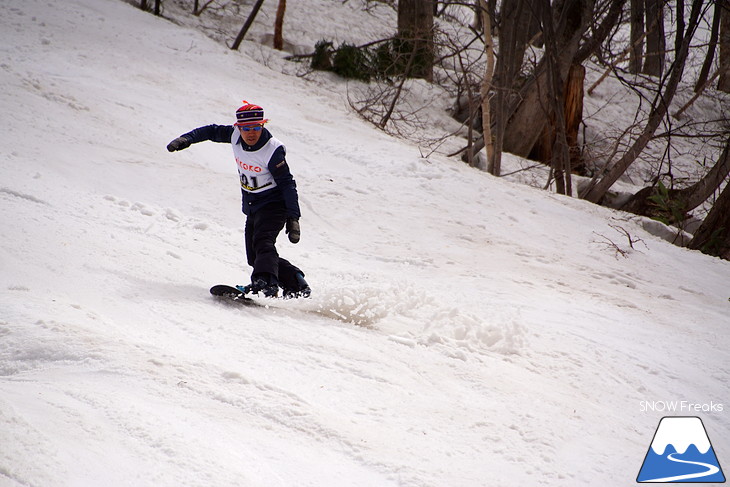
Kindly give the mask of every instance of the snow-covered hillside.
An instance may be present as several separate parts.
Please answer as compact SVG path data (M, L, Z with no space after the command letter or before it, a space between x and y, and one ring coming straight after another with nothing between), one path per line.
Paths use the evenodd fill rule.
M623 214L496 178L436 154L423 159L417 147L379 132L350 112L344 92L271 69L263 60L282 56L256 44L257 56L232 51L197 32L142 12L119 0L0 0L0 100L4 124L0 137L0 223L0 486L539 486L627 485L634 482L660 417L673 413L645 406L666 400L701 406L675 414L701 416L721 465L730 465L729 372L730 263L674 246L643 231L641 223ZM208 123L231 123L242 98L264 106L271 131L286 144L302 207L302 241L295 246L280 238L279 251L303 269L314 291L311 300L260 301L264 306L243 308L217 302L207 294L211 284L247 284L239 185L229 146L205 142L171 155L164 146L179 134Z

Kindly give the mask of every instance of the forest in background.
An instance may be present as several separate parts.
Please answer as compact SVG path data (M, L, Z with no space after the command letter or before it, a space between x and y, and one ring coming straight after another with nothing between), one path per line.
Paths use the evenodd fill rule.
M220 25L212 34L236 51L258 21L274 34L263 37L275 49L288 51L287 60L298 61L311 70L329 71L367 86L348 94L351 107L367 120L387 132L406 138L424 123L419 115L424 107L406 100L413 79L441 87L451 98L449 115L462 124L432 144L439 147L445 137L462 141L459 149L449 154L501 177L503 152L534 160L550 170L544 186L565 194L652 218L677 228L679 243L726 259L730 258L730 191L726 182L730 173L730 126L727 115L730 86L730 2L723 0L668 1L658 0L491 0L450 1L422 0L362 0L349 6L373 11L387 9L395 21L388 36L374 30L372 38L351 40L319 39L309 50L286 33L287 1L283 0L133 0L149 12L179 20L184 15L199 19L208 15L208 25ZM587 135L583 101L608 78L619 81L632 95L633 119L607 133ZM616 199L614 187L633 166L642 165L642 189ZM590 84L585 81L588 64L604 73ZM692 110L700 98L715 105L714 110ZM260 15L266 5L270 15Z

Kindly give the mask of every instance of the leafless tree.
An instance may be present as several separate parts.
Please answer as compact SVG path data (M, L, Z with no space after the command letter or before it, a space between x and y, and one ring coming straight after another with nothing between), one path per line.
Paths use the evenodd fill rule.
M200 4L199 0L195 0L193 10L193 15L195 16L199 16L216 0L207 0L204 5L200 6Z
M658 217L663 221L673 224L679 224L687 215L691 211L698 207L714 194L730 174L730 137L725 144L724 149L716 162L708 172L703 177L693 184L683 189L665 189L665 194L660 196L661 190L655 186L651 186L643 189L631 198L621 209L626 211L645 216Z
M505 133L503 150L522 156L528 156L541 134L548 119L545 107L548 94L548 79L552 75L547 68L547 60L544 56L536 65L534 75L521 87L514 111L510 110L510 117ZM552 66L559 75L559 79L565 80L580 46L581 39L587 31L593 20L594 4L593 0L565 0L554 18L555 46L556 58ZM537 0L527 0L528 11L534 12L534 5Z
M416 52L411 73L413 77L423 78L429 81L433 79L433 28L434 0L398 0L398 31L399 49L406 56L410 56L412 52Z
M238 34L231 47L232 50L238 50L245 36L257 15L264 1L265 0L257 0L250 14Z
M630 47L629 70L632 74L641 72L643 61L643 40L645 35L644 28L644 0L630 0Z
M160 16L161 14L162 0L154 0L154 7L150 10L149 0L140 0L140 9L145 11L152 10L155 16Z
M538 153L544 162L550 163L555 135L554 124L549 123L548 96L545 67L545 58L535 65L532 73L523 71L523 61L529 43L542 39L541 27L533 7L534 0L504 0L500 13L493 13L492 17L498 17L499 50L490 93L491 98L490 109L494 156L488 168L490 174L501 175L501 151L506 150L525 156ZM611 34L619 23L626 0L606 0L596 4L593 11L576 9L574 4L557 3L551 12L559 14L553 20L561 35L557 40L561 42L557 50L560 54L558 61L561 70L569 70L559 73L566 86L569 80L577 80L568 73L580 66L589 56L598 52L602 44ZM582 85L572 85L566 93L566 101L578 102L582 93ZM584 34L577 49L565 41L568 32L578 33L570 29L577 29ZM579 26L575 27L576 13L593 19ZM582 120L582 111L572 111L576 121L575 131ZM481 139L473 146L472 153L481 150L485 145ZM530 133L529 140L517 146L523 133ZM575 54L571 60L565 49L566 44L570 46ZM471 160L469 151L461 158L465 161ZM573 103L573 110L582 108L577 104ZM572 14L572 18L565 19L566 12ZM569 39L574 43L581 35ZM513 132L524 130L518 136ZM513 118L517 112L519 121ZM578 153L571 148L572 155ZM528 125L522 124L527 119Z
M689 248L701 250L706 253L717 256L730 261L730 183L728 182L701 225L697 230L688 245ZM728 146L727 145L723 154L727 157Z
M499 32L499 55L496 63L492 86L494 93L492 108L492 122L494 126L493 138L494 152L493 160L489 164L489 172L497 176L501 174L501 157L504 147L508 121L510 117L510 102L516 97L516 88L529 38L530 24L533 14L529 6L529 0L505 0L502 4Z
M533 3L537 9L542 28L542 32L544 43L547 78L547 112L550 123L551 131L554 135L550 153L552 172L556 182L557 192L563 194L572 195L570 160L565 129L564 96L564 83L558 59L557 45L554 29L549 0L538 0Z
M676 54L676 58L669 71L668 81L663 89L659 89L654 97L647 121L641 133L629 148L614 164L608 165L603 173L597 173L594 181L583 190L581 195L584 199L597 203L601 201L610 188L639 156L646 146L668 112L669 106L675 94L683 73L691 41L697 28L700 15L704 4L704 0L694 0L689 20L687 24L686 32L677 34L682 36L682 41L680 49Z
M482 114L482 123L483 137L487 154L488 168L492 174L494 172L496 158L495 156L494 145L491 128L491 115L489 95L493 76L494 66L494 58L493 41L491 31L491 17L488 4L486 0L480 0L481 15L484 38L485 52L487 60L486 64L485 73L481 86Z
M721 11L720 30L719 37L720 35L720 59L718 89L726 93L730 93L730 6L726 0L717 0L718 3L722 5Z
M648 75L658 77L662 76L664 69L666 50L666 45L664 25L664 11L663 4L665 0L645 0L646 23L647 27L646 44L646 56L643 65L642 72ZM681 22L677 24L678 32L681 32ZM678 18L682 16L682 11L677 11Z
M284 18L286 7L286 0L279 0L276 16L275 23L274 36L273 45L275 49L279 50L283 50L283 26Z
M707 53L695 85L695 93L701 93L708 85L708 77L714 61L719 36L720 22L722 10L722 2L717 1L714 8L713 19Z

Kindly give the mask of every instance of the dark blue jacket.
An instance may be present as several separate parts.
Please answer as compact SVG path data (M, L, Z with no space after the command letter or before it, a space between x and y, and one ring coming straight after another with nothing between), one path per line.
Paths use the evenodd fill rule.
M275 151L268 163L268 168L277 183L275 187L260 193L249 193L242 189L242 210L247 215L251 215L264 206L273 203L283 203L287 209L287 217L299 219L300 213L296 183L285 160L285 148L281 145ZM209 140L215 142L230 144L232 136L236 128L231 125L217 125L213 124L197 128L183 135L193 143ZM271 133L264 127L259 141L253 146L247 145L239 135L237 143L241 145L245 151L256 151L262 148L272 137Z

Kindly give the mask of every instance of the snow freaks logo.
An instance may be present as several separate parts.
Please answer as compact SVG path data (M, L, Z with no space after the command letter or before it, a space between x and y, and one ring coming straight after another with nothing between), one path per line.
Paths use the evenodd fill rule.
M696 403L684 400L662 401L648 401L644 400L640 402L640 411L643 412L661 412L687 414L705 412L723 412L724 408L723 404L712 401L709 403Z
M676 482L707 483L711 482L724 483L726 480L701 419L697 417L668 417L661 418L637 478L637 483L663 483Z

